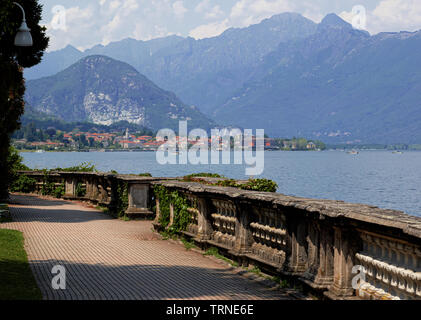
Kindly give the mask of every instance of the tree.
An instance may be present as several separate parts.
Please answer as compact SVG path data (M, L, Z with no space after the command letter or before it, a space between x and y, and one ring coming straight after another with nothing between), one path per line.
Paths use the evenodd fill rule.
M0 199L4 199L8 197L8 188L13 178L10 174L9 162L8 161L9 154L10 138L14 131L20 128L20 118L24 111L24 103L23 98L25 89L23 75L23 68L34 66L40 62L44 51L47 48L49 39L45 35L46 28L39 25L41 19L42 7L37 0L18 0L19 4L24 8L26 15L26 21L28 26L31 30L31 34L33 39L33 47L14 47L14 38L22 22L22 11L10 0L1 0L0 15L0 182Z

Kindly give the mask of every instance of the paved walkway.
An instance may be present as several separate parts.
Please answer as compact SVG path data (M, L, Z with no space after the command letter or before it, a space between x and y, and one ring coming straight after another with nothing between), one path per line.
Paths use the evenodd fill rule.
M188 251L181 245L160 239L159 235L152 232L152 224L148 221L124 221L112 219L103 213L79 203L59 200L48 200L33 196L13 195L10 207L14 222L0 224L0 228L16 229L24 233L25 247L32 270L45 299L161 299L292 299L285 293L277 290L273 290L230 271L227 265L203 256L200 252ZM53 290L51 286L53 265L62 264L66 269L66 290Z

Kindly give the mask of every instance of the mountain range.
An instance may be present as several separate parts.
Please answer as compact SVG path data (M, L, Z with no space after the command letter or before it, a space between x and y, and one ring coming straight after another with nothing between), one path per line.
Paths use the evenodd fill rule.
M194 105L219 124L234 125L246 128L264 128L269 135L283 137L294 136L304 136L330 142L416 143L421 141L421 54L421 32L380 33L372 36L364 31L357 30L334 14L327 15L318 25L296 13L283 13L246 28L229 29L217 37L199 40L174 36L146 41L127 39L104 46L99 45L82 52L70 46L58 51L47 53L41 64L24 72L27 79L52 75L74 63L81 58L95 54L105 55L128 63L159 86L174 93L188 105Z
M35 80L26 81L27 88L25 98L28 104L37 111L68 122L89 121L96 124L109 125L121 121L125 121L156 130L164 128L178 129L178 120L188 120L189 125L206 129L212 128L215 124L193 106L188 106L178 99L174 93L163 90L128 64L105 56L95 55L83 58L66 69L54 75Z

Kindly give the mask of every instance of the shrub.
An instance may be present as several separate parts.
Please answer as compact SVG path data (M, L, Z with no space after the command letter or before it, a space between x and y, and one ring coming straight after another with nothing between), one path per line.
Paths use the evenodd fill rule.
M60 198L64 195L65 191L65 187L63 183L62 185L61 185L57 187L55 187L54 191L53 189L53 194L56 198Z
M36 187L36 180L27 176L22 174L21 176L20 174L16 180L12 182L12 184L10 188L11 192L15 192L30 193L35 191Z
M73 172L95 172L96 170L96 169L95 165L94 165L89 162L84 162L80 164L75 166L64 168L57 167L57 168L49 170L50 171L54 171Z
M220 181L215 184L215 185L227 187L234 187L246 190L250 190L264 192L276 192L278 186L274 181L267 179L250 179L244 184L240 184L236 182L238 181L231 179Z
M148 177L152 177L152 174L148 173L141 173L137 175L139 176Z
M191 181L193 177L205 177L218 178L222 178L224 177L216 173L192 173L194 174L190 174L183 177L183 180L187 181Z
M223 180L216 183L216 185L226 187L239 187L239 184L235 181L237 180L231 179L226 179L228 180Z
M241 189L257 191L268 192L276 192L278 186L274 181L267 179L249 179L247 183L240 186Z

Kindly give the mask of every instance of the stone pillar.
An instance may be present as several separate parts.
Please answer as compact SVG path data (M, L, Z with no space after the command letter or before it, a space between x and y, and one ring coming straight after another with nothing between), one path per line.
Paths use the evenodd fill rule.
M352 278L356 275L352 273L352 269L355 264L355 256L358 251L358 235L350 229L339 226L334 226L334 274L333 285L331 286L327 295L331 297L339 297L354 296L354 290L352 287Z
M93 182L91 177L85 177L86 191L85 198L90 199L92 198L93 190Z
M99 187L98 202L98 203L103 204L107 204L108 200L107 184L106 183L103 178L101 185L100 183Z
M334 259L333 241L334 241L333 229L331 225L326 225L322 224L320 238L320 266L318 272L318 276L316 280L316 283L321 285L327 287L333 283L334 267L333 269Z
M91 193L89 199L92 201L97 202L98 200L99 194L100 194L98 186L98 178L96 177L92 177L91 180L92 184L91 185Z
M65 180L65 193L64 195L65 197L74 198L76 197L76 189L77 181L75 178L71 177L66 177Z
M172 226L174 222L174 207L173 203L170 203L169 207L170 215L170 219L169 219L170 221L167 227L168 228Z
M325 223L324 221L321 223L317 221L310 221L308 227L308 261L309 267L304 274L304 278L310 281L310 285L315 288L327 288L333 283L333 249L332 247L333 243L332 228Z
M308 226L307 244L308 246L308 268L305 273L303 277L312 281L317 277L319 271L320 263L320 254L319 250L320 244L320 227L316 221L311 221L310 219Z
M200 240L208 240L211 238L212 230L213 232L211 221L211 206L208 199L206 198L198 197L197 200L198 218L198 230L197 239Z
M307 227L304 220L294 218L290 216L287 219L287 232L288 236L287 247L287 256L288 262L286 265L286 271L293 274L300 274L306 271L308 267L307 242L306 244Z
M156 213L155 218L153 223L155 227L155 228L159 226L159 222L161 215L160 206L160 202L158 197L155 198L156 208Z
M116 177L113 175L109 175L107 178L110 188L109 203L108 207L111 212L115 213L117 209L118 196L117 191L117 185L118 185Z
M248 266L248 260L244 256L251 251L251 246L253 242L252 232L250 228L251 216L252 214L251 205L247 203L236 202L236 210L235 239L235 243L232 252L237 258L240 265L244 266Z
M140 183L128 183L128 207L125 213L130 216L141 217L148 217L153 215L153 212L149 208L150 187L149 182L144 182Z

